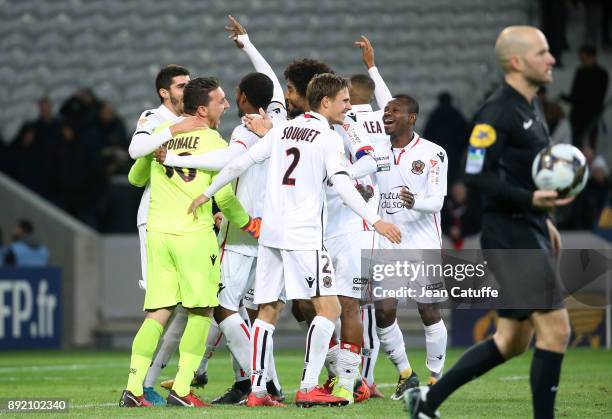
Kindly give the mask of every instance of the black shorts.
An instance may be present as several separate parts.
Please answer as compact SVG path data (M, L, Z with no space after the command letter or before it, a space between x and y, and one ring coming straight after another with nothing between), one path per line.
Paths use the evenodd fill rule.
M552 257L551 246L544 218L530 217L487 213L483 218L481 241L484 256L499 285L502 301L498 310L499 316L519 320L526 320L534 311L548 311L563 308L563 300L556 272L555 262Z

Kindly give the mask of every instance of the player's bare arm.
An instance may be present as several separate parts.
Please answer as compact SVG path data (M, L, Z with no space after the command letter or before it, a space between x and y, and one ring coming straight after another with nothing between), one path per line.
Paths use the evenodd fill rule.
M374 49L369 39L363 35L362 35L360 40L354 42L361 50L362 54L362 59L368 70L369 75L375 83L375 95L376 101L380 109L384 109L387 103L392 99L392 95L376 66L375 60Z
M264 110L260 108L259 111L259 115L255 114L248 114L243 116L242 120L245 125L250 131L254 133L260 137L263 137L269 131L272 129L273 125L272 121L268 115Z
M244 49L244 44L238 39L239 35L245 35L248 33L245 29L232 15L228 15L229 24L225 28L226 31L229 32L229 38L233 40L236 46L240 49Z
M415 201L415 197L413 193L406 187L402 187L400 191L400 198L403 202L404 203L404 207L408 209L412 209L414 206Z
M362 53L362 59L367 68L369 69L375 66L374 50L368 38L361 34L361 40L355 41L355 45L356 45L361 49Z

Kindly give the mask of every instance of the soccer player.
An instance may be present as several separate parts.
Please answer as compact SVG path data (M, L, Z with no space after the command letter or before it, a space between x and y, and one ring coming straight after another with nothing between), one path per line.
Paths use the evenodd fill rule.
M119 406L138 407L150 405L143 397L143 381L154 351L174 307L180 303L188 312L187 322L179 346L179 369L166 403L179 406L202 407L207 405L191 392L190 384L204 352L204 345L211 323L212 308L218 305L217 293L219 286L218 246L214 237L211 204L207 205L195 212L193 218L182 210L180 204L190 202L193 196L210 184L215 173L195 170L176 170L153 161L151 165L151 194L147 225L147 286L144 305L147 315L134 340L127 388L122 394ZM191 124L202 128L175 135L176 125L167 127L163 125L148 139L134 139L130 145L131 157L144 157L164 143L170 149L187 154L199 154L227 146L216 130L221 116L229 106L224 93L215 78L197 78L189 82L184 90L184 113L190 116ZM251 226L251 219L241 206L228 185L215 194L217 204L231 221L241 226Z
M394 147L384 126L383 111L373 112L369 103L373 94L380 108L384 109L393 98L375 65L374 50L368 38L363 37L355 44L361 48L363 60L371 79L366 76L354 76L353 97L365 104L353 106L354 119L365 126L376 149L385 155ZM371 330L373 322L380 343L399 373L398 383L391 399L400 400L406 390L419 385L418 377L411 367L405 347L404 338L397 321L397 299L385 298L375 300L375 316L372 317L372 307L364 307L364 327ZM435 306L431 307L433 314L428 312L429 305L419 303L419 309L424 325L426 337L427 365L430 370L430 382L434 381L441 372L443 364L440 354L440 348L445 352L447 335L445 327L440 327L439 309ZM373 395L379 393L374 385L373 372L376 360L364 356L362 372L367 381ZM413 131L408 131L404 128L394 134L396 144L408 143ZM377 354L372 331L363 334L371 344L373 354ZM377 173L375 185L377 195L384 192L387 197L391 190L382 190L378 183L379 175ZM385 160L383 169L390 171L401 169ZM409 227L405 219L398 219L406 229L417 227L419 233L419 222ZM379 180L384 181L388 172L381 171ZM408 114L403 114L406 123ZM407 136L402 140L398 140L402 135ZM427 142L423 141L419 149ZM408 244L402 242L402 248ZM428 147L434 146L429 141ZM421 215L422 219L429 215ZM398 218L404 213L398 213ZM410 237L415 236L412 231ZM355 167L355 171L361 170ZM426 195L426 191L420 195ZM364 338L364 348L366 343Z
M380 206L383 219L393 222L401 228L405 237L411 236L411 240L396 245L380 239L378 249L442 249L440 219L440 213L447 191L446 183L448 162L445 150L436 144L421 137L413 130L419 111L418 103L412 97L405 95L395 95L385 108L383 120L385 132L390 135L391 147L375 150L380 169L376 174L376 179L381 195ZM437 298L421 297L419 288L415 300L425 330L426 346L426 364L430 372L429 383L435 382L442 372L446 351L447 331L441 316L439 304L442 300ZM386 335L387 329L392 332L394 326L381 321L379 338L383 344L399 354L389 353L390 358L401 372L396 391L392 398L398 400L410 386L414 386L418 379L407 359L401 334ZM442 289L444 285L441 278L421 277L416 281L422 289ZM397 299L384 299L375 303L382 305L381 315L389 312L393 313L393 323L398 324L395 315L397 304ZM401 197L399 191L406 196Z
M389 137L384 131L382 116L384 108L392 96L384 81L380 75L374 61L374 51L369 39L362 35L361 40L354 42L362 50L362 58L367 67L369 75L357 74L350 77L351 85L350 93L352 109L347 113L348 117L364 128L372 145L376 148L385 147L390 147ZM382 393L378 390L374 381L374 372L380 345L380 339L378 338L375 307L371 302L371 297L362 302L361 310L363 327L362 363L362 376L369 388L371 397L383 397ZM373 232L366 227L361 234L361 249L369 249L373 247L375 239ZM379 195L378 187L374 181L373 188L373 195L369 202L372 205L378 207ZM371 104L375 96L379 110L373 111ZM400 334L399 327L394 323ZM365 297L368 293L363 293Z
M327 186L328 222L325 231L325 246L329 251L334 265L341 308L340 345L333 336L325 363L330 377L325 385L325 389L332 390L351 401L363 401L369 397L369 389L361 381L358 368L363 334L359 309L359 299L361 295L361 231L368 228L366 223L353 212L346 208L333 188ZM285 75L287 82L286 96L290 112L294 115L299 115L309 109L306 97L307 84L317 74L332 70L325 64L316 60L304 59L295 61L286 68ZM372 149L365 129L352 118L346 117L342 124L335 124L334 128L343 138L345 154L352 160L364 162L375 170L376 165L370 153ZM295 301L291 312L298 312L302 316L300 324L307 330L315 314L311 301L300 301L298 306ZM358 183L357 187L365 198L371 197L371 185ZM371 207L376 210L375 202Z
M165 123L180 124L183 111L183 91L190 78L190 73L186 68L176 65L168 65L161 69L157 75L155 81L156 91L162 104L157 108L144 111L139 117L133 139L143 138L148 139L156 128ZM146 400L155 405L165 405L165 399L153 389L161 370L177 348L185 324L187 320L187 311L178 305L174 311L174 318L161 339L158 351L145 379L144 386L144 395ZM150 174L152 154L137 159L131 168L127 178L133 186L145 187L137 213L137 224L140 242L141 266L142 277L139 281L140 288L146 290L147 275L146 242L146 227L150 196ZM182 130L190 130L193 128L187 127Z
M504 29L498 37L495 46L496 58L504 73L504 81L477 113L470 141L466 170L468 184L479 189L486 199L485 213L482 226L481 245L483 249L533 249L533 254L542 254L542 263L529 267L530 272L536 269L541 274L526 283L521 278L527 275L517 260L507 261L493 272L502 289L521 289L521 308L534 295L545 293L552 298L550 284L555 278L554 269L547 255L551 250L554 256L560 249L560 236L547 214L547 210L570 203L572 198L559 199L555 191L536 190L531 177L531 164L537 153L549 144L549 133L536 96L539 87L552 81L552 70L555 60L549 51L547 40L539 29L529 26L512 26ZM496 331L492 337L471 347L443 377L432 387L415 388L406 393L405 398L412 418L438 417L437 409L456 389L500 364L526 351L534 334L536 338L530 374L534 418L554 418L555 398L559 384L561 366L570 333L568 314L561 302L555 302L554 306L537 309L538 301L529 309L498 309L499 318Z
M286 299L312 299L317 314L310 326L307 336L306 353L301 385L296 397L296 404L300 406L349 404L349 400L326 393L317 383L333 331L340 312L332 263L323 243L325 222L324 215L324 182L329 180L341 196L344 202L366 219L381 234L396 242L401 240L394 225L383 222L365 203L348 178L347 165L341 136L329 129L331 123L342 123L350 106L347 80L329 73L313 77L306 94L311 111L282 125L276 126L243 156L224 168L219 174L218 178L204 194L193 202L191 210L206 202L215 191L254 164L269 160L262 232L260 239L255 287L255 303L260 304L259 313L252 330L253 359L252 372L253 393L248 397L251 405L274 405L267 393L262 378L266 376L265 356L271 342L274 328Z
M250 360L249 329L238 313L240 301L251 297L247 294L253 285L257 260L257 241L233 224L224 219L221 225L219 237L222 247L221 263L222 283L219 293L219 305L214 312L214 317L226 338L229 349L241 367L242 373L236 374L236 382L224 395L214 400L212 404L235 404L245 400L251 390L250 375ZM269 66L250 41L244 28L230 15L230 29L237 46L245 51L257 69L261 69L274 76L273 80L262 72L251 73L243 77L238 86L236 100L240 118L247 113L256 114L260 108L267 109L267 114L272 121L278 122L286 120L282 87ZM234 128L228 148L197 156L179 156L170 152L161 161L168 166L213 170L219 170L230 161L244 153L260 139L242 124ZM235 182L235 193L247 212L256 216L261 216L265 199L264 192L267 164L253 166ZM268 392L278 400L283 397L275 374L267 384ZM258 308L249 303L249 308ZM271 357L268 362L274 362Z

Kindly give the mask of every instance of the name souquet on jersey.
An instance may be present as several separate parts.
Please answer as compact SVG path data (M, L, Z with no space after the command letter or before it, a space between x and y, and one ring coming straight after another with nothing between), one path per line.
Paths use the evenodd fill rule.
M297 142L304 141L312 143L316 137L320 134L320 131L314 129L301 127L287 126L283 131L281 138L282 139L292 140Z
M189 137L180 137L174 138L165 143L166 147L170 150L185 149L197 149L200 137L196 136L191 136Z

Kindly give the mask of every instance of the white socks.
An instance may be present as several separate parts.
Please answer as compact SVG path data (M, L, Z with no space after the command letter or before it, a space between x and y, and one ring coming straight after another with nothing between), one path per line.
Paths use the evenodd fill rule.
M338 352L338 361L337 365L338 381L339 385L352 393L354 387L355 381L358 377L359 371L359 365L361 358L360 354L361 350L360 346L347 342L341 342L339 351Z
M380 342L376 330L375 310L373 304L367 304L362 307L363 338L362 355L362 376L370 387L374 383L374 371L380 346Z
M381 345L391 361L396 367L399 373L411 367L406 353L403 335L399 327L396 319L392 326L384 328L376 328Z
M424 326L426 342L426 354L427 352L426 364L432 375L439 376L444 368L447 342L447 330L442 319L439 322L429 326Z
M243 380L245 376L250 376L250 333L247 325L239 313L235 313L224 319L219 325L219 328L226 338L227 345L237 363L243 371L244 376L240 379L238 374L236 375L237 381Z
M310 391L318 382L318 378L324 363L326 355L328 351L330 338L331 338L335 328L335 323L322 316L317 315L313 320L306 336L306 349L304 361L304 367L302 379L300 386L301 391Z
M208 360L212 357L215 351L219 345L223 336L223 335L215 321L211 325L208 336L206 341L206 345L205 352L197 372L198 376L199 375L207 371Z
M269 355L272 351L272 338L275 328L272 324L267 323L259 319L255 319L251 333L250 346L252 348L251 365L251 371L252 393L259 397L263 397L267 394L266 383L266 379L268 376L267 370L269 369Z
M186 325L188 311L181 306L176 306L174 315L165 332L162 336L158 345L158 349L144 380L143 387L155 387L161 371L178 348L180 340Z

